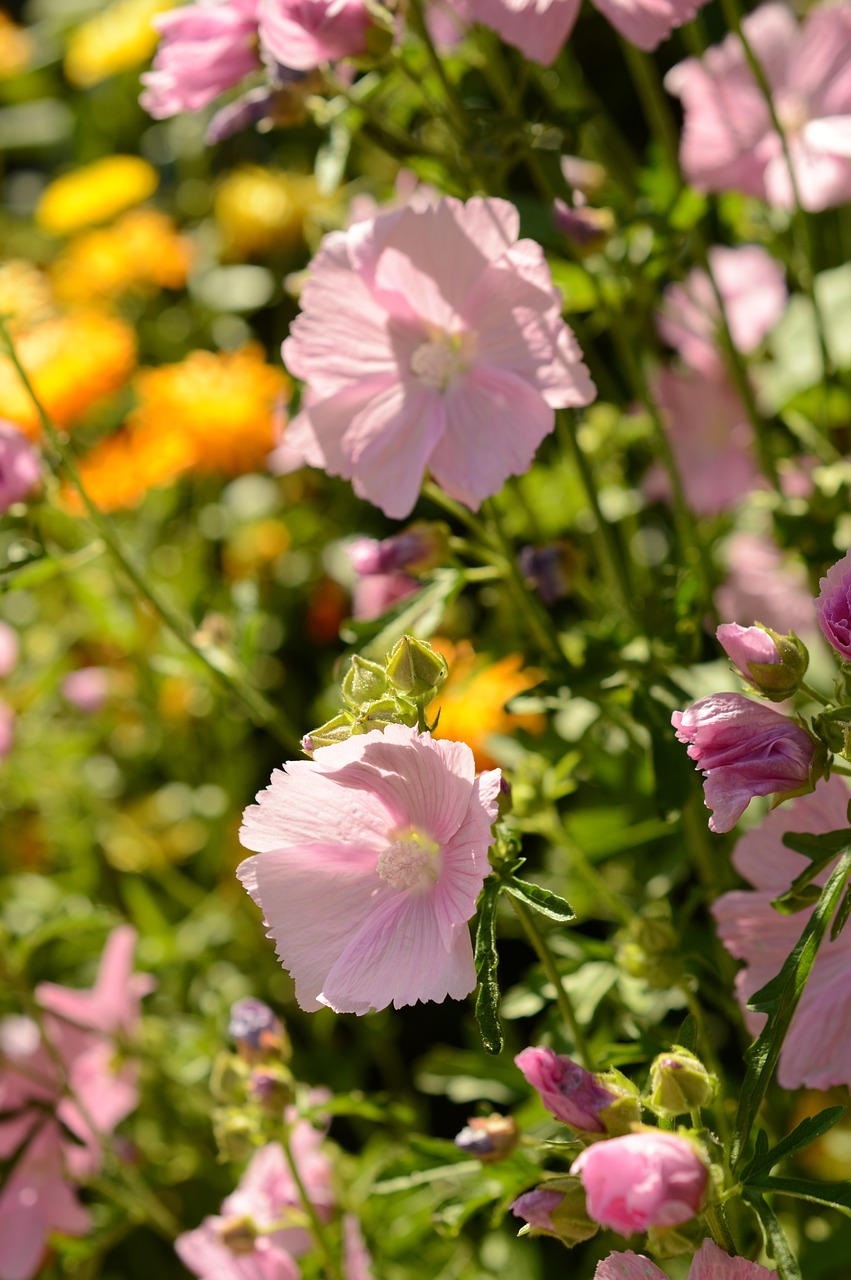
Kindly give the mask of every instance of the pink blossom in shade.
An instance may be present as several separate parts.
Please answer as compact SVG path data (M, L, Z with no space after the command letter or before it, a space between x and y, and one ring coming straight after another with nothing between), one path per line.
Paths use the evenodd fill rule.
M4 759L11 751L14 743L16 716L12 708L0 699L0 760Z
M175 1250L182 1263L192 1274L204 1280L299 1280L300 1270L294 1259L269 1236L261 1235L256 1238L249 1252L242 1238L235 1241L232 1233L240 1229L239 1221L218 1216L209 1216L198 1228L180 1235L175 1242ZM234 1240L233 1247L228 1244L228 1238Z
M151 975L133 972L133 959L137 938L136 930L131 925L120 925L110 933L102 953L94 986L89 989L74 989L51 983L41 983L36 987L35 996L41 1008L76 1028L100 1033L107 1036L131 1035L139 1024L141 999L154 989L155 982Z
M846 555L829 569L826 576L819 580L820 594L814 603L820 627L829 644L845 660L851 660L851 550Z
M738 394L723 374L709 378L695 372L682 373L662 367L653 378L652 393L661 411L687 500L695 513L701 516L715 515L735 505L748 495L758 481L759 473L752 451L752 434L745 409ZM658 463L645 475L643 490L650 499L670 499L670 485L666 472Z
M580 8L580 0L468 0L474 19L496 31L505 42L521 50L528 58L545 66L551 65L558 56L574 27ZM654 50L673 30L691 19L705 0L593 0L594 5L622 36L641 49Z
M570 1172L580 1177L586 1192L588 1214L593 1220L626 1236L653 1227L672 1227L687 1221L701 1211L708 1190L709 1171L695 1146L688 1140L667 1132L643 1131L599 1142L585 1149L572 1164Z
M421 584L409 575L400 570L385 574L366 575L359 578L354 588L352 608L352 615L355 620L368 621L381 616L399 602L417 591Z
M545 1107L558 1119L580 1131L602 1133L605 1127L598 1113L616 1100L616 1095L601 1085L593 1075L565 1055L557 1055L550 1047L528 1047L513 1059L530 1085L537 1090Z
M510 1208L513 1215L523 1220L536 1232L556 1234L556 1229L550 1215L561 1203L564 1197L564 1192L556 1190L548 1190L544 1187L539 1187L521 1195L511 1203Z
M704 774L705 805L714 812L709 821L710 830L721 833L731 830L753 797L768 795L784 796L808 784L815 765L816 743L797 722L760 703L736 693L719 693L702 698L682 712L675 712L671 717L679 741L688 744L688 754Z
M599 1262L594 1274L594 1280L667 1280L666 1274L650 1260L631 1251L625 1252L613 1252L605 1259Z
M813 793L793 800L789 805L774 811L738 841L733 856L734 867L753 888L726 893L712 906L720 938L729 952L746 963L737 977L737 994L749 1029L754 1036L760 1032L766 1017L746 1010L747 1000L779 972L803 931L811 910L783 916L772 907L772 900L788 890L795 877L807 866L807 860L781 844L786 831L805 831L816 835L847 827L847 808L851 793L842 777L833 774L828 781L819 782ZM851 990L847 981L851 956L851 934L846 928L834 942L826 938L820 948L781 1051L777 1079L784 1089L807 1087L825 1090L835 1085L851 1085ZM832 865L815 878L818 885L828 879Z
M162 36L151 71L140 77L145 89L140 98L143 109L155 119L167 118L186 111L192 112L200 110L261 66L257 51L257 0L222 0L214 4L190 4L159 15L152 21Z
M734 346L744 355L753 352L780 318L788 298L782 266L760 245L746 245L734 248L713 245L708 254L711 271L724 303L724 308ZM708 274L696 267L683 282L665 288L661 310L657 316L657 327L663 340L676 349L686 365L705 376L713 376L724 370L719 340L720 315L717 299Z
M775 109L786 135L802 206L813 212L843 203L851 194L851 3L842 2L813 6L800 28L791 9L780 3L764 4L744 20L743 29L771 88ZM732 33L700 59L690 58L671 69L664 83L669 92L682 99L685 115L680 157L686 178L701 191L739 190L785 208L794 207L793 189L779 134L775 131L766 101L752 73L740 39Z
M77 1236L85 1235L92 1228L89 1213L79 1202L66 1177L60 1128L51 1118L37 1122L26 1146L14 1165L0 1192L0 1280L31 1280L39 1273L50 1233L57 1232Z
M303 71L308 71L335 60L360 54L366 50L370 16L363 0L259 0L258 17L261 45L265 53L285 67Z
M353 1214L345 1214L343 1221L343 1280L375 1280L370 1255L365 1243L358 1218Z
M781 633L792 631L808 640L817 634L816 617L805 569L800 561L784 557L771 539L747 532L733 534L726 544L727 577L716 593L716 605L721 616L740 618L743 622L759 621Z
M474 509L500 489L509 475L526 472L540 443L553 430L556 407L588 404L596 395L572 333L561 319L561 302L539 244L518 238L519 220L516 209L504 200L475 198L465 203L448 197L425 209L406 207L325 237L301 297L303 309L282 349L289 370L308 384L303 409L287 429L282 451L271 460L276 470L306 463L352 480L355 492L397 519L410 513L427 469L446 493Z
M759 626L743 627L736 623L728 623L717 627L716 637L730 659L746 679L752 679L748 663L767 664L779 664L782 659L773 638Z
M474 20L471 13L471 0L430 0L426 12L426 23L430 34L439 52L449 51L455 48L461 41Z
M25 498L39 481L41 474L41 464L37 452L13 423L0 419L0 514L6 512L9 507Z
M239 839L258 855L241 863L237 875L262 911L279 957L294 979L297 1001L307 1011L326 1005L338 1012L365 1013L370 1009L465 997L476 984L468 922L488 869L487 853L496 812L501 772L495 770L476 776L473 754L466 744L432 738L406 726L392 725L316 751L312 761L288 763L245 813Z
M10 674L17 664L20 647L17 631L7 623L0 621L0 677L5 678Z
M102 667L84 667L69 673L62 682L61 693L65 699L79 710L88 713L97 712L105 702L109 689L109 673Z
M731 1257L711 1240L706 1238L694 1256L688 1275L688 1280L769 1280L777 1274L760 1265L739 1257ZM650 1260L631 1251L614 1253L599 1263L595 1272L594 1280L666 1280L665 1273Z

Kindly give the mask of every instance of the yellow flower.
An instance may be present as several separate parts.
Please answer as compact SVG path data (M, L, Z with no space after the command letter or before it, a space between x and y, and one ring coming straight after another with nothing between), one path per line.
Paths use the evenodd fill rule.
M53 295L47 275L30 262L22 259L10 259L0 263L0 314L8 317L6 323L11 332L15 333L31 327L52 315L54 311Z
M491 767L497 763L487 748L491 735L509 735L519 728L531 733L541 733L545 726L545 718L538 714L513 714L505 710L506 702L537 684L542 677L540 672L532 668L523 669L523 657L518 654L510 654L495 662L475 654L469 642L463 641L456 645L442 638L433 638L430 643L447 659L450 673L428 713L432 720L437 708L441 711L434 737L467 742L473 751L478 769Z
M266 364L262 348L256 343L233 352L194 351L183 362L139 372L135 384L139 402L130 419L131 428L139 433L161 428L183 438L191 449L194 470L236 475L262 466L274 446L281 421L280 403L292 386L284 371Z
M130 290L148 291L160 288L178 289L185 284L191 257L191 245L187 239L179 235L173 221L163 213L148 208L129 211L110 227L89 231L73 239L52 266L56 295L64 301L79 303L112 297Z
M174 6L175 0L115 0L99 14L79 26L69 38L64 61L65 73L70 82L79 87L86 88L122 71L137 67L148 60L156 48L159 37L152 20L156 15Z
M16 343L18 355L32 382L35 391L54 424L64 428L80 420L95 402L125 385L135 366L136 352L133 329L115 317L84 311L48 320L19 335ZM9 357L0 356L0 417L12 421L27 435L37 439L41 429L37 413Z
M214 213L223 235L225 254L233 259L266 253L279 248L293 248L299 243L306 214L318 198L314 177L254 166L245 166L229 173L219 185L214 201Z
M110 220L126 209L142 202L152 194L159 182L155 168L140 157L127 155L106 157L58 178L47 187L40 198L35 215L37 224L44 230L58 234L68 234L81 228Z
M34 49L32 37L27 30L17 25L5 11L0 11L0 79L14 75L26 69L32 60Z

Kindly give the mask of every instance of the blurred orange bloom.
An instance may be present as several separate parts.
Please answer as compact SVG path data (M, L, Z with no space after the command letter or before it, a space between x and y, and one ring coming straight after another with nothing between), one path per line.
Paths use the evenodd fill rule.
M534 734L542 732L546 722L541 714L513 714L505 710L506 702L540 682L543 673L533 668L523 668L523 657L518 654L510 654L496 661L475 653L468 641L455 644L443 638L434 638L429 642L448 660L449 674L428 714L431 720L440 709L440 719L433 737L466 742L473 751L478 769L493 767L497 762L488 750L488 741L492 735L509 735L519 728Z
M44 189L35 212L36 223L41 229L61 235L110 220L123 211L146 200L158 186L158 175L153 166L140 157L129 155L112 155L58 177Z
M159 38L152 19L173 6L176 0L115 0L102 11L75 29L69 37L64 63L65 73L70 82L85 89L119 72L137 67L148 60L156 48Z
M191 259L191 243L179 234L172 219L155 209L142 209L129 211L109 227L87 232L75 238L53 264L52 273L57 296L64 301L78 303L110 298L129 290L176 289L184 286Z
M125 385L135 367L136 345L133 329L117 318L90 311L83 311L47 320L16 337L18 355L32 382L35 391L55 425L65 428L79 421L94 403ZM38 415L9 357L0 356L0 417L12 421L28 436L37 440L41 431Z
M136 506L151 488L166 485L190 468L193 462L193 451L188 441L182 436L165 431L148 431L141 434L125 429L99 442L80 463L79 470L83 484L90 498L104 512ZM80 515L84 509L75 489L65 488L63 496L69 509Z
M26 69L31 62L34 50L32 37L25 29L17 25L5 11L0 11L0 78L11 76Z
M23 259L9 259L0 263L0 313L8 318L6 322L10 331L14 334L46 319L54 313L54 298L48 276L32 263ZM2 27L0 27L0 40L2 40Z

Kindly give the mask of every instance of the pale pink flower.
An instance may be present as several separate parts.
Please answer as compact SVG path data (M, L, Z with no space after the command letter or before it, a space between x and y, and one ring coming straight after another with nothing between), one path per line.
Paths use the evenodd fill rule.
M613 1252L605 1259L599 1262L594 1274L594 1280L667 1280L665 1273L649 1259L630 1250L625 1252Z
M352 615L355 620L367 621L380 617L400 601L419 590L420 582L400 570L385 574L364 575L357 580L353 594Z
M791 8L779 3L765 4L744 19L744 30L770 86L775 108L786 135L802 204L809 210L819 210L845 202L851 195L851 3L820 4L810 10L800 28ZM774 129L767 103L749 66L741 41L733 32L700 59L690 58L671 69L664 83L669 92L681 98L686 116L679 157L687 179L701 191L739 190L785 208L794 206L792 185L780 137Z
M672 719L679 741L688 744L688 754L704 774L704 791L706 807L713 811L708 825L713 832L725 832L731 830L753 797L771 795L782 797L809 784L815 766L816 743L807 731L794 721L765 705L736 693L718 693L700 699L682 712L673 712Z
M159 15L152 21L162 36L151 70L140 77L145 89L140 98L143 109L156 119L166 118L185 111L198 111L261 66L257 51L257 0L220 0L213 4L190 4Z
M9 705L0 700L0 760L4 759L10 752L14 744L16 717L15 713Z
M18 662L20 645L17 631L7 623L0 621L0 677L6 678L12 671Z
M55 1121L48 1117L40 1122L35 1121L25 1148L14 1164L0 1194L0 1280L30 1280L38 1274L50 1234L55 1231L74 1236L85 1236L91 1228L90 1214L79 1202L73 1189L68 1183L64 1165L61 1132ZM6 1159L14 1154L14 1146L7 1150L2 1147L2 1154Z
M807 638L817 635L816 618L806 572L801 562L784 557L771 539L747 532L733 534L726 544L727 577L716 593L716 603L720 616L740 618L743 623L759 621L781 633L794 632Z
M721 939L730 952L747 963L737 978L737 992L750 1032L758 1035L766 1016L746 1011L747 1000L779 972L807 923L809 909L785 916L770 906L773 899L788 890L795 877L809 864L807 859L782 845L783 834L789 830L819 834L847 827L847 808L851 793L842 777L834 775L812 792L769 814L761 824L739 839L732 859L737 870L754 888L724 894L712 907ZM836 1085L851 1085L851 990L847 981L851 959L851 931L845 929L835 941L823 940L782 1048L777 1077L782 1088L810 1087L823 1090ZM816 878L815 884L824 883L833 868L829 867Z
M109 935L100 960L95 985L89 989L74 989L47 982L37 985L35 995L40 1006L60 1019L81 1029L97 1032L107 1036L131 1035L139 1024L141 999L153 990L156 982L149 974L133 973L133 959L137 938L136 932L131 925L118 925Z
M365 1013L369 1010L468 995L476 983L468 923L489 867L487 856L500 781L498 769L476 777L473 754L465 744L432 738L406 726L389 725L383 733L377 730L316 751L312 762L292 762L273 774L271 784L246 811L240 837L243 845L259 854L241 863L237 876L262 910L281 961L294 977L297 1001L307 1011L326 1005L338 1012Z
M517 209L501 199L442 200L428 209L404 208L325 237L302 295L303 309L282 349L289 370L308 384L303 409L289 427L271 465L282 471L306 463L352 480L355 491L398 519L410 513L426 471L453 497L475 509L513 474L526 472L541 441L553 430L556 407L590 403L595 392L573 335L561 318L561 300L539 245L520 240Z
M695 1146L686 1139L663 1131L642 1131L598 1142L584 1150L572 1164L570 1172L579 1175L586 1191L588 1215L594 1220L626 1236L654 1227L671 1227L687 1221L701 1211L708 1190L709 1170Z
M741 1257L731 1257L711 1240L706 1238L694 1256L688 1275L688 1280L771 1280L777 1273ZM595 1272L594 1280L666 1280L666 1274L650 1260L631 1251L614 1253L599 1263Z
M708 252L710 268L722 299L731 337L736 348L745 356L754 351L780 318L788 298L782 266L760 245L745 245L735 248L713 246ZM664 290L662 306L657 316L657 327L663 340L676 349L686 365L708 377L722 372L724 365L719 342L720 312L709 275L702 268L694 268L683 282L670 285Z
M443 549L443 542L437 530L425 524L415 524L397 534L383 540L361 537L357 538L345 548L357 576L353 594L353 617L357 620L369 620L379 617L395 604L420 588L420 582L407 569L422 572L439 564Z
M680 372L661 367L653 378L652 393L661 411L687 501L697 515L704 516L714 515L735 505L751 492L759 477L759 472L752 451L752 433L741 398L722 372L710 378L695 372ZM670 499L670 485L662 464L656 464L645 477L643 487L648 497Z
M80 668L69 673L61 683L61 695L71 704L83 712L94 713L103 706L109 691L109 673L103 668L93 666Z
M366 49L370 15L363 0L261 0L257 11L261 43L264 51L284 67L307 71L338 59L363 53Z
M538 1092L545 1107L558 1119L580 1131L602 1133L606 1128L598 1113L617 1101L618 1095L605 1088L592 1073L584 1069L566 1055L559 1055L546 1046L526 1048L513 1059L527 1080Z
M815 607L820 627L827 641L844 660L851 660L851 550L845 556L831 567L819 583L820 591L815 603Z
M358 1218L353 1214L345 1214L343 1221L343 1266L344 1280L374 1280L371 1257L365 1243Z
M41 473L41 466L38 454L13 423L0 419L0 514L4 513L14 504L22 500L39 481Z

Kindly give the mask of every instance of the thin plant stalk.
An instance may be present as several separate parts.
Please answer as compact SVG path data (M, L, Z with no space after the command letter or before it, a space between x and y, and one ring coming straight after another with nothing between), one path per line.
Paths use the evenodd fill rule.
M512 895L506 895L519 920L524 931L539 959L546 975L554 987L556 1003L574 1047L576 1057L580 1064L589 1070L593 1069L594 1061L586 1038L580 1026L571 1000L564 986L553 956L547 944L545 936L539 928L532 912Z
M343 1280L341 1269L336 1256L328 1241L324 1225L308 1193L293 1154L291 1144L291 1136L289 1126L285 1123L281 1143L290 1172L293 1178L302 1208L310 1224L310 1229L322 1258L324 1267L329 1280Z

